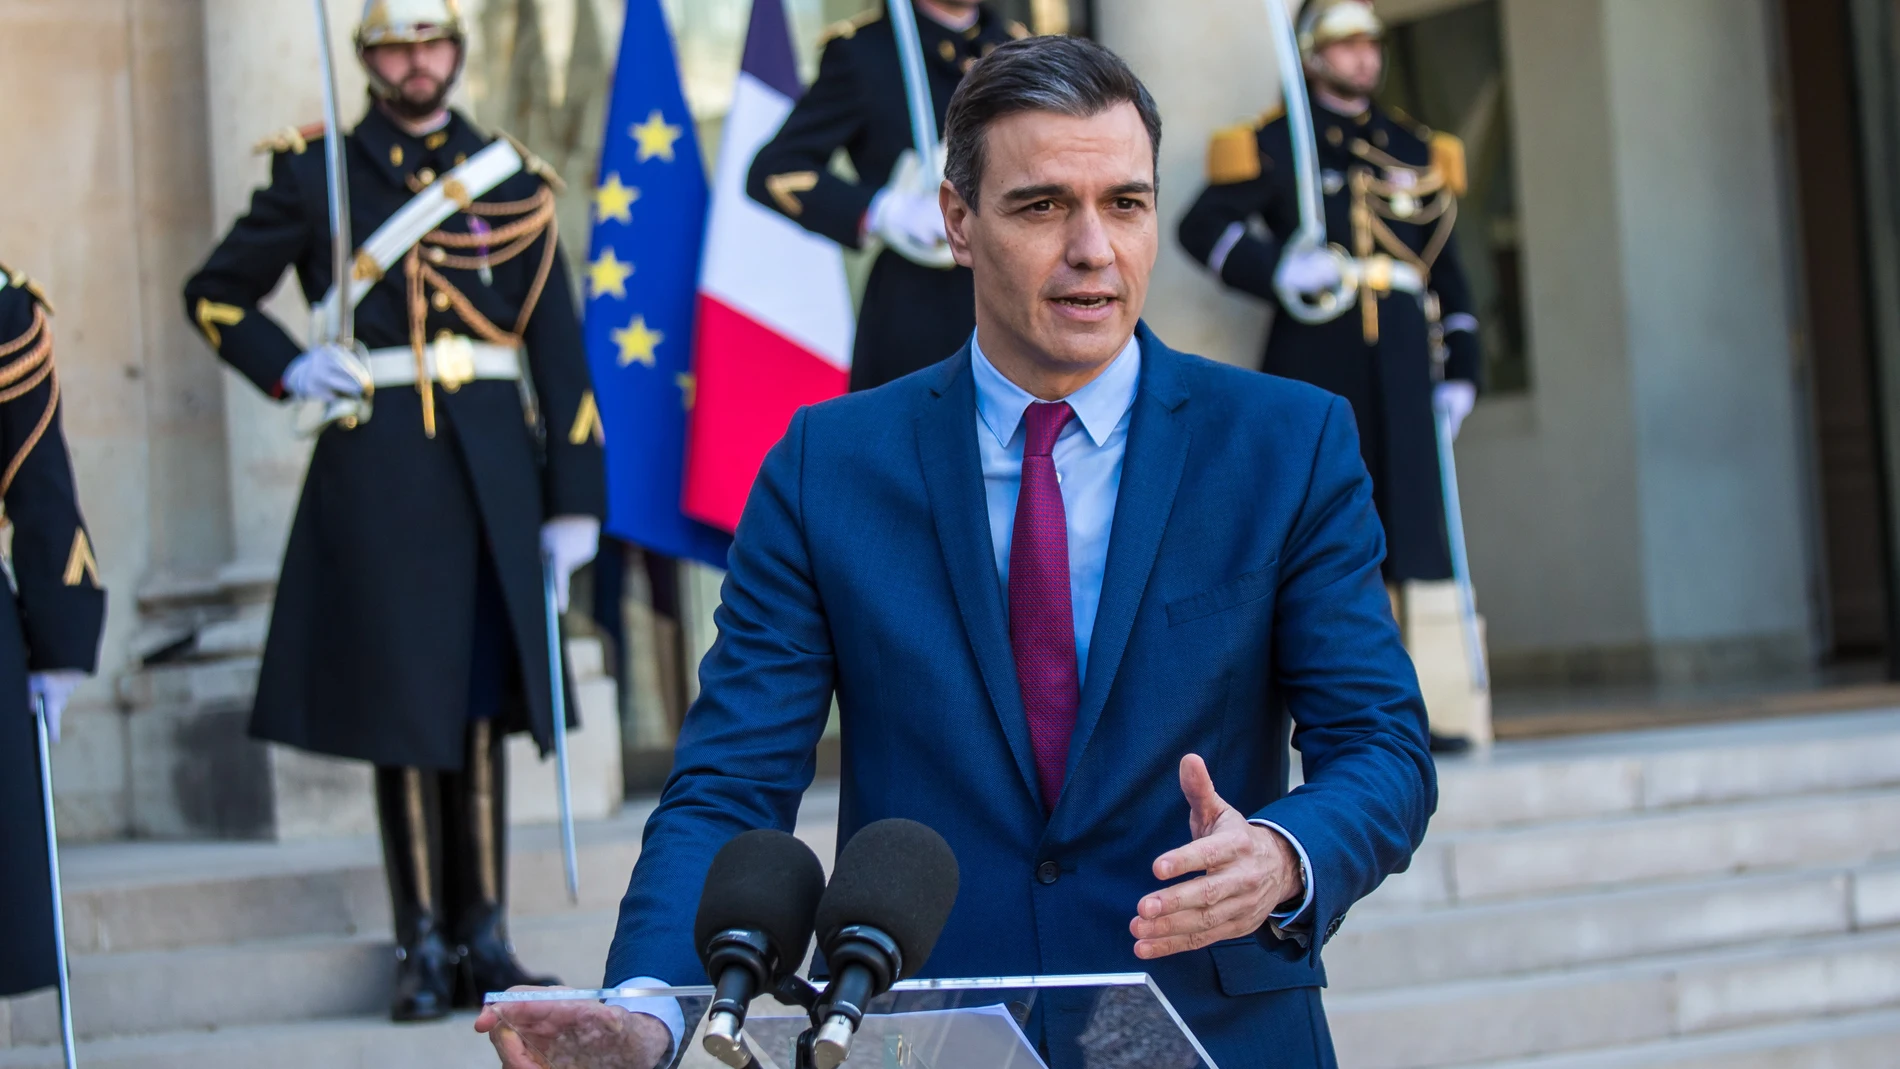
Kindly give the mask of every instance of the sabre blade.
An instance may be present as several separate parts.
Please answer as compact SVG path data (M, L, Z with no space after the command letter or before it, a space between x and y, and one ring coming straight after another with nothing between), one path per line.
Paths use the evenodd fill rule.
M1326 235L1315 135L1310 104L1295 26L1283 0L1264 0L1273 28L1273 41L1292 146L1300 224L1297 234L1318 247L1326 244Z
M927 162L933 159L939 139L935 118L934 100L927 80L920 34L914 9L908 0L893 0L887 7L895 35L904 81L915 149L920 159Z
M49 721L43 694L34 697L45 830L49 863L62 1044L65 1069L76 1069L77 1059L73 1019L69 960L64 921L61 871L52 779Z
M333 341L347 349L354 349L353 253L354 245L350 225L349 193L343 152L342 133L332 38L326 0L312 0L317 25L319 61L321 73L323 117L326 130L325 153L330 228L332 236L332 265L336 304L329 311L334 318L334 324L319 324L319 332L327 325L335 331Z
M1458 484L1450 414L1434 405L1434 412L1446 525L1467 655L1475 689L1480 692L1489 691L1488 670L1475 607L1475 595L1470 575L1465 534L1462 521L1461 498Z
M571 905L579 903L579 875L572 806L566 715L567 710L565 669L561 640L559 610L552 559L543 557L544 596L548 625L548 641L550 665L551 720L556 762L557 796L567 889Z

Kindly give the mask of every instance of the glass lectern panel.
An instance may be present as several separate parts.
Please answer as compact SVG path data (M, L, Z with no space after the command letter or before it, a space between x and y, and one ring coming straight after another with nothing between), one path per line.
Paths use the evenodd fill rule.
M906 981L871 1003L842 1069L1216 1069L1212 1061L1153 982L1144 973L1111 975ZM516 1053L507 1069L728 1069L703 1046L711 987L527 991L490 994L487 999L512 1034L503 1039ZM805 1009L762 996L749 1007L742 1044L758 1069L805 1069L799 1060L800 1037L812 1026ZM662 999L638 1004L651 1013L676 1004L689 1038L667 1061L654 1062L651 1027L630 1028L625 1000Z

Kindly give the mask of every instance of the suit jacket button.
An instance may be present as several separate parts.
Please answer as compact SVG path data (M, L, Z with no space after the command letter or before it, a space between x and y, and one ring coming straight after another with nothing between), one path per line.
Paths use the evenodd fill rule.
M1060 866L1054 861L1043 861L1036 870L1036 878L1042 885L1052 885L1059 881L1060 875Z

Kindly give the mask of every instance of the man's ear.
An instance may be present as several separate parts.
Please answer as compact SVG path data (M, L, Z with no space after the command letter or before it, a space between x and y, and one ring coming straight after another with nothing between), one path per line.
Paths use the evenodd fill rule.
M956 263L965 267L973 267L973 256L970 249L968 229L974 221L976 212L965 203L953 185L946 179L939 188L940 206L943 213L947 238Z

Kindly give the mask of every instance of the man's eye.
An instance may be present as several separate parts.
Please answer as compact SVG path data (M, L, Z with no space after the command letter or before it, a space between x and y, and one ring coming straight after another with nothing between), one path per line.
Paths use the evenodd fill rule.
M1032 212L1041 213L1046 213L1055 210L1056 204L1050 200L1043 200L1032 203L1027 210Z
M1134 198L1120 198L1115 201L1115 206L1118 210L1127 211L1134 211L1142 209L1145 205L1144 201Z

